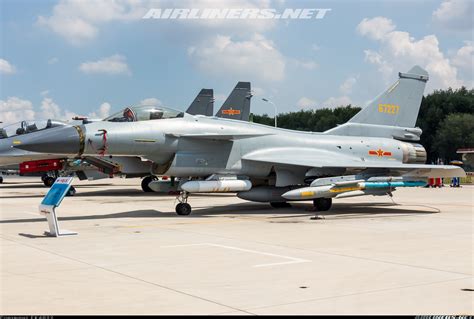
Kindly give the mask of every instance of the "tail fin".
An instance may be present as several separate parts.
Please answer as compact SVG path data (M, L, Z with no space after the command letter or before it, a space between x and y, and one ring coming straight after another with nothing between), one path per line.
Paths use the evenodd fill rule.
M199 93L186 111L186 113L193 115L199 115L212 116L213 114L214 104L213 89L202 89Z
M228 97L222 106L216 114L216 117L226 118L247 121L249 121L250 109L250 101L252 96L251 91L251 86L250 82L238 82L234 89Z
M418 66L415 66L406 73L399 73L399 80L393 84L390 88L373 100L369 105L364 108L347 122L350 123L369 124L378 125L414 128L417 119L425 87L429 77L427 71Z

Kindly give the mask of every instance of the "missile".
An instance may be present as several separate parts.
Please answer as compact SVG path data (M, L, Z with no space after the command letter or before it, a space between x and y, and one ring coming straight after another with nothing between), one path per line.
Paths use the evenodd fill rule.
M232 192L247 191L251 189L252 185L250 181L246 180L217 180L213 181L188 181L181 185L181 189L187 192L192 193L203 193L226 192Z
M357 182L351 183L345 182L341 184L337 184L321 186L315 186L305 187L289 191L283 194L282 197L288 200L307 200L319 198L332 198L344 193L358 191L363 191L367 194L371 193L375 190L389 190L398 187L417 187L426 185L426 181L396 181L394 182Z
M282 197L288 200L306 200L325 197L333 197L337 195L331 195L330 190L335 186L331 185L326 185L328 186L323 186L305 187L289 191L283 194L282 193ZM354 188L353 190L359 190Z

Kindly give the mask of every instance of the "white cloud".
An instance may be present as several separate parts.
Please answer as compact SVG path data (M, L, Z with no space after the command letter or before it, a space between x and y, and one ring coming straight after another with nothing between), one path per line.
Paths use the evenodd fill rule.
M467 86L472 87L474 84L474 77L473 79L474 71L474 41L465 41L465 45L458 50L452 59L452 64L458 68L460 75L463 75L464 78L467 79Z
M37 119L52 119L66 121L70 121L74 117L79 115L74 112L67 110L63 110L58 104L54 102L52 98L48 97L44 97L41 103L40 112L37 112Z
M379 40L395 29L395 26L390 19L383 17L377 17L369 19L367 18L363 19L357 27L357 31L362 35L370 38L375 40Z
M111 105L109 103L105 102L104 104L103 102L99 108L99 115L101 118L105 118L109 116L111 108Z
M126 21L141 18L146 11L142 2L130 0L110 0L92 1L70 0L62 0L54 6L52 14L48 17L38 16L38 24L47 27L74 45L78 45L93 39L98 35L99 31L98 25L108 22L115 21Z
M370 50L365 50L366 61L377 66L383 77L386 82L393 81L396 77L397 72L405 72L415 65L419 65L427 69L430 75L430 80L428 83L428 92L434 88L439 89L450 87L458 87L462 85L463 81L459 79L457 69L443 53L440 49L438 40L435 35L427 35L418 41L407 32L398 31L394 30L395 26L391 20L381 17L371 19L365 19L358 25L357 29L361 35L366 36L379 42L380 48L377 52ZM372 28L380 28L380 30Z
M0 74L14 74L16 71L15 67L6 60L4 59L0 59Z
M461 47L457 52L453 59L453 65L458 66L456 67L463 68L472 69L474 65L474 42L470 41L465 41L465 46Z
M229 36L218 35L208 42L201 43L199 46L193 46L188 49L188 54L194 64L204 72L216 75L223 75L246 78L250 80L255 79L270 81L276 81L284 79L285 64L285 59L277 49L272 41L267 39L262 34L254 34L251 39L242 41L234 40Z
M353 86L355 85L358 79L358 76L349 76L343 83L339 88L340 92L345 95L352 93Z
M56 103L50 97L46 97L42 100L40 108L39 118L48 119L53 119L66 121L70 121L73 117L80 116L84 116L84 114L78 114L74 112L68 110L64 110ZM102 119L108 117L110 113L111 107L110 103L104 101L97 110L86 115L86 117L91 118L98 118Z
M322 105L323 107L328 108L335 108L341 106L345 106L351 104L353 104L352 103L351 99L347 96L342 96L338 97L331 97L323 102Z
M378 69L384 76L385 81L388 81L393 72L393 68L388 62L384 60L383 56L379 53L371 50L364 50L365 56L365 61L375 65L377 65Z
M305 97L301 97L297 102L297 107L302 108L312 108L316 107L317 103L315 100Z
M103 25L110 22L140 21L150 8L185 8L202 9L206 8L223 9L229 8L256 9L269 8L271 2L267 0L218 1L214 0L173 0L169 1L153 0L103 0L99 1L61 0L53 8L52 13L47 16L39 16L37 22L40 26L44 26L74 45L79 45L89 42L98 36ZM275 19L245 19L241 20L209 19L182 20L178 19L172 21L172 27L164 21L148 21L152 23L160 22L159 32L166 32L177 31L177 28L181 28L180 32L185 35L191 29L199 28L203 31L210 30L218 30L222 33L237 35L244 35L250 32L263 32L276 25Z
M147 98L142 100L141 99L140 104L143 105L160 106L164 105L163 104L159 99L155 98Z
M472 33L473 22L474 2L471 0L444 0L441 4L433 13L433 20L441 25L441 26L456 30L468 30Z
M43 91L42 92L41 90L40 95L45 96L47 96L49 94L49 90L45 90Z
M17 97L10 97L5 101L0 99L0 122L3 122L1 126L25 120L50 119L69 121L74 117L79 115L77 113L62 109L52 98L44 97L41 103L40 110L35 110L31 101L22 99ZM100 106L96 112L92 112L87 115L90 118L104 118L110 115L111 105L104 101Z
M94 119L98 118L103 119L109 116L110 114L111 107L110 103L106 102L105 102L101 104L99 108L96 112L92 112L88 114L88 117Z
M41 105L41 110L42 116L43 118L52 119L63 119L61 118L62 116L61 111L59 107L51 98L45 97L42 102Z
M0 122L4 122L1 125L3 126L24 120L30 120L34 119L35 115L35 111L33 110L33 106L31 102L17 97L10 97L6 100L0 100Z
M98 32L96 27L86 21L79 18L73 17L65 17L53 16L50 18L45 18L41 16L38 19L39 25L47 26L48 27L71 43L77 45L81 44L86 41L95 38Z
M112 75L117 74L129 74L131 73L128 66L126 62L126 58L121 55L115 54L115 55L93 62L94 61L84 62L79 66L79 70L87 74L108 74Z

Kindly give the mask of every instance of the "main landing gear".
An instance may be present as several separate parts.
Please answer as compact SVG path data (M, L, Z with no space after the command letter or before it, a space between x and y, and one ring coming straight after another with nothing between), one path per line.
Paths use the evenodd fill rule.
M158 178L156 176L152 175L144 177L141 183L142 190L145 192L153 192L153 190L148 186L150 182L158 180Z
M330 209L332 205L332 198L318 198L313 200L313 204L315 208L319 211L326 211Z
M183 216L185 215L189 215L192 211L191 205L187 203L187 200L189 196L189 193L185 191L183 191L177 196L177 200L180 202L176 205L175 209L176 213Z

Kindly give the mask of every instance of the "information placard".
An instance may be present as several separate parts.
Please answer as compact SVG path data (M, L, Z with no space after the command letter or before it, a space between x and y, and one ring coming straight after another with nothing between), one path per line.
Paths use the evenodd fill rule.
M40 214L44 214L48 222L49 227L49 231L44 232L49 236L53 236L55 237L67 235L75 235L78 233L65 230L60 230L55 210L61 203L63 199L66 195L71 187L73 177L58 177L55 182L50 189L43 199L39 207Z
M48 205L58 207L63 199L66 195L70 188L72 183L73 177L58 177L46 195L41 203L43 205Z

